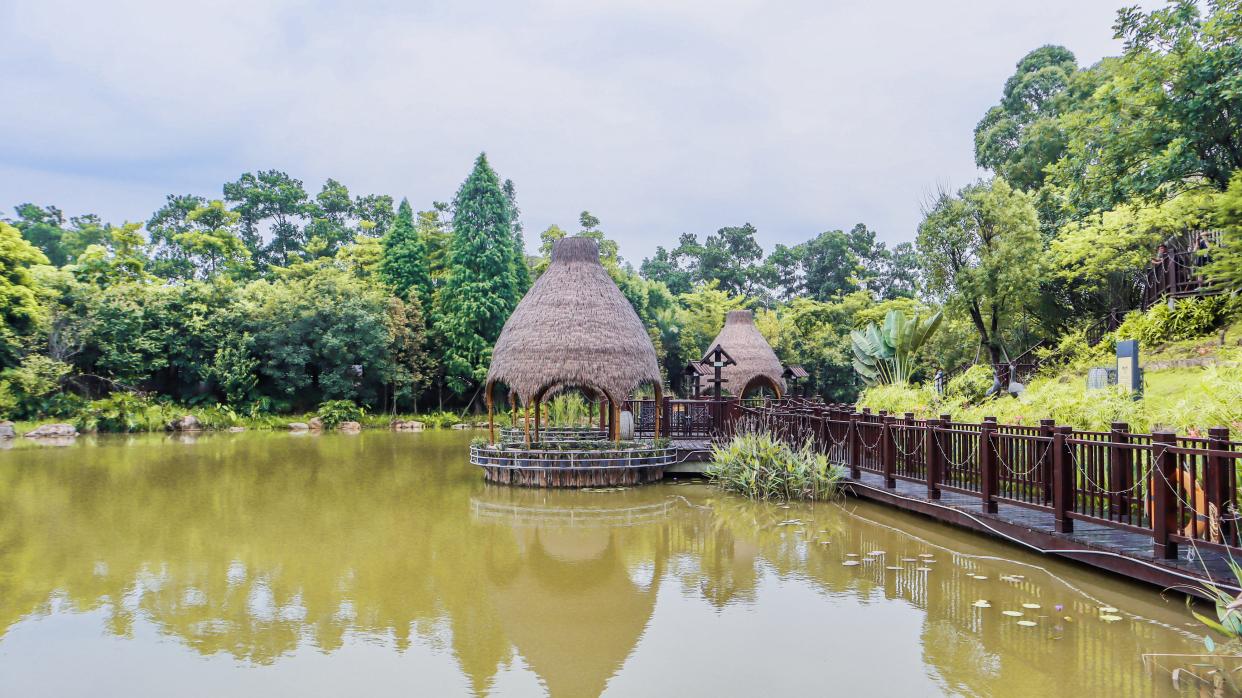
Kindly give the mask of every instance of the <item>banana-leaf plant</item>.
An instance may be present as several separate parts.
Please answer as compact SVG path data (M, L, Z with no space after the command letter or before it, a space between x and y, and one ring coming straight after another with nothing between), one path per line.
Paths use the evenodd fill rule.
M882 326L871 323L861 330L851 331L854 368L868 385L883 384L907 384L914 372L917 353L939 327L943 313L937 312L925 319L916 313L912 318L907 318L902 311L894 309L887 312Z

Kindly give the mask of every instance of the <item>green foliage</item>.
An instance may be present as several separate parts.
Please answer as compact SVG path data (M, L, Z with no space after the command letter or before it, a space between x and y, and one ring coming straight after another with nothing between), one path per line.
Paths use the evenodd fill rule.
M435 428L440 429L452 427L454 425L466 421L465 415L461 413L449 411L437 411L429 413L418 415L416 419L424 424L425 428Z
M431 307L432 289L430 267L428 263L426 246L419 231L415 228L412 209L408 201L403 198L392 228L383 240L383 252L380 267L381 278L393 289L393 294L399 298L408 298L411 291L416 293L422 308Z
M1236 39L1242 31L1242 1L1216 0L1207 4L1209 14L1204 16L1195 0L1173 0L1163 8L1146 13L1137 7L1122 8L1115 25L1116 37L1125 41L1125 55L1111 65L1108 78L1094 91L1089 101L1062 121L1068 134L1067 155L1052 168L1052 178L1073 205L1083 210L1103 210L1134 198L1158 199L1181 190L1197 188L1206 183L1218 190L1224 190L1232 173L1242 167L1242 88L1242 46Z
M25 338L34 332L44 313L38 301L35 279L30 270L31 265L48 263L46 256L23 238L19 230L0 220L0 367L10 366L15 363Z
M1214 283L1219 284L1226 290L1236 293L1242 290L1242 169L1234 173L1227 191L1218 197L1215 220L1222 233L1221 245L1211 253L1210 261L1204 270Z
M1120 339L1138 339L1143 346L1153 347L1168 342L1195 338L1205 335L1222 326L1239 313L1239 303L1237 299L1227 296L1209 296L1207 297L1182 299L1173 303L1172 307L1165 303L1154 306L1146 312L1135 311L1127 315L1123 322L1113 334Z
M819 453L809 441L796 448L775 438L768 432L759 431L737 435L726 444L712 446L712 461L707 470L707 477L724 489L758 499L792 500L797 499L824 500L835 494L838 481L845 475L843 469L830 463L826 455Z
M512 236L511 205L484 154L476 160L474 169L458 191L454 204L453 235L448 254L448 271L442 288L438 290L436 302L438 313L434 328L441 346L446 384L456 395L463 395L482 382L491 359L492 346L519 299L513 264L515 243Z
M1042 275L1042 246L1035 209L1029 196L1013 189L998 176L990 182L967 186L954 196L942 192L920 226L917 241L927 275L928 290L944 300L950 308L968 315L975 327L981 344L988 348L990 363L996 364L1002 361L1004 330L1016 322L1024 305L1037 295Z
M588 416L588 406L586 400L577 391L558 395L544 405L543 410L547 417L547 425L552 426L575 426L587 424Z
M887 312L883 325L869 324L864 329L850 332L854 357L853 367L868 384L905 384L909 382L915 367L915 360L919 351L940 325L942 315L939 311L924 320L917 314L908 320L902 310L892 309Z
M62 392L62 386L72 369L68 364L42 355L33 354L25 357L19 365L0 372L0 384L8 397L14 404L3 412L6 418L24 420L37 419L47 416L64 416L77 406L73 397Z
M146 399L129 392L117 392L107 397L90 402L78 417L77 426L80 431L87 432L99 431L124 433L149 430L148 411L152 404Z
M349 400L330 400L320 403L315 413L322 421L326 429L333 429L343 422L352 421L357 422L362 420L366 413L366 409Z
M990 367L980 364L976 364L950 379L945 387L945 395L951 399L958 399L966 403L971 404L982 402L993 383L993 375Z

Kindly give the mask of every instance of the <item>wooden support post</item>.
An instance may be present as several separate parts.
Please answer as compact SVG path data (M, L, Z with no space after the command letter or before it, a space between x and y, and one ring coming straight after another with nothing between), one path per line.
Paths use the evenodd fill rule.
M660 386L656 386L654 404L653 435L653 440L659 440L661 433L661 418L663 402L662 390Z
M1071 433L1070 427L1056 426L1053 430L1053 444L1052 449L1054 530L1060 533L1068 533L1073 531L1073 520L1069 515L1073 513L1076 481L1076 471L1074 467L1070 450L1072 446L1066 442Z
M528 401L524 406L524 419L523 419L525 438L525 445L528 449L531 445L530 424L530 405Z
M987 513L998 513L998 505L996 498L999 488L999 465L996 458L993 436L997 427L995 417L986 417L980 426L978 449L978 459L980 471L980 486L982 502L982 510Z
M606 427L606 400L602 398L599 402L599 430L604 431Z
M879 447L884 484L885 488L896 488L896 481L894 476L895 462L895 430L893 426L895 419L889 416L886 411L881 411L881 431Z
M1110 426L1109 438L1110 444L1108 451L1108 475L1109 481L1106 486L1107 491L1118 493L1109 496L1109 508L1112 515L1118 520L1130 515L1130 501L1124 490L1130 486L1130 450L1121 445L1128 442L1128 424L1124 422L1113 422Z
M612 425L613 439L618 446L620 442L620 419L621 405L618 403L613 403L612 410Z
M1043 492L1042 501L1046 504L1051 504L1053 500L1054 483L1053 478L1053 455L1054 451L1052 441L1055 421L1051 419L1042 419L1039 424L1040 436L1049 439L1040 455L1039 472Z
M1229 513L1228 507L1233 501L1231 486L1235 477L1234 460L1217 455L1209 454L1205 459L1205 479L1207 500L1209 504L1209 534L1211 542L1220 543L1228 542L1235 544L1236 525ZM1214 427L1208 429L1208 448L1214 452L1229 451L1229 428Z
M941 498L941 494L939 486L942 468L941 441L942 435L940 430L941 421L933 419L928 419L923 434L923 445L925 464L925 475L928 498L933 500Z
M860 414L856 412L851 412L848 416L847 436L846 434L848 454L847 458L850 471L850 477L856 480L861 477L860 465L861 463L861 448L859 430Z
M487 400L488 416L489 440L489 444L495 445L494 405L490 395L489 395Z
M541 400L537 397L534 402L534 442L538 443L540 440L541 418Z
M1152 433L1153 460L1152 493L1152 527L1155 556L1159 559L1177 559L1177 544L1169 537L1178 531L1177 512L1177 494L1174 489L1177 485L1177 456L1170 448L1176 443L1176 435L1172 432L1163 431Z

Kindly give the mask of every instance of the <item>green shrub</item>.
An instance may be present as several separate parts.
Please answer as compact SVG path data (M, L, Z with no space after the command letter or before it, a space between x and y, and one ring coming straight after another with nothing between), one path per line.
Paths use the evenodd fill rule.
M7 416L14 419L37 419L48 416L64 416L79 408L82 401L61 391L62 382L72 369L68 364L43 355L33 354L24 358L19 365L5 370L0 375L0 382L6 385L14 403L9 409Z
M942 407L948 400L940 398L929 385L878 385L866 389L860 395L857 402L859 408L868 407L874 412L886 411L890 413L900 415L910 411L920 418L936 416Z
M728 444L713 446L712 461L707 470L707 476L722 488L759 499L825 499L835 493L838 481L844 476L844 470L830 463L826 455L817 452L809 440L797 449L776 439L767 431L737 434Z
M337 427L340 423L351 421L360 421L365 414L365 409L357 405L352 400L331 400L320 403L316 414L322 421L325 428L330 429Z
M959 398L967 403L976 403L985 399L987 391L991 388L994 379L992 370L989 366L982 364L975 364L947 382L945 391L946 396Z
M1169 342L1197 338L1211 333L1223 325L1239 312L1239 300L1231 296L1218 295L1199 298L1189 298L1176 301L1171 309L1167 303L1157 304L1144 313L1137 311L1129 313L1114 334L1117 339L1137 339L1145 346L1154 346Z
M415 419L422 422L426 428L447 428L466 420L463 415L458 413L447 411L440 411L416 416Z
M105 398L90 402L77 418L77 426L80 431L89 432L95 431L124 433L149 430L148 410L152 407L149 401L132 393L117 392Z

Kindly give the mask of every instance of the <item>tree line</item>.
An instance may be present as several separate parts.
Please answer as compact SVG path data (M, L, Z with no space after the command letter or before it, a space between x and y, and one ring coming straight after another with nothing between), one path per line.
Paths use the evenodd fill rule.
M404 410L475 403L495 339L517 302L548 263L553 242L570 234L597 239L605 266L649 330L671 388L680 393L683 365L702 356L731 308L753 308L760 328L785 361L807 367L814 392L832 400L852 400L861 385L851 366L850 332L896 309L926 317L943 310L941 328L922 348L922 372L976 362L999 363L1041 340L1060 339L1138 306L1139 280L1162 239L1211 227L1223 233L1203 271L1227 289L1242 285L1242 0L1215 0L1204 5L1178 0L1150 13L1121 9L1114 28L1125 52L1084 68L1065 47L1041 46L1023 57L975 129L975 157L989 177L928 199L914 242L887 247L866 224L820 233L800 244L764 250L749 222L700 236L689 232L636 265L623 259L605 224L586 210L569 230L554 224L539 234L537 254L527 254L515 184L500 177L482 154L452 200L421 208L385 195L357 195L332 178L312 195L303 182L277 169L245 174L221 187L220 196L173 195L144 223L109 224L92 215L68 217L57 207L22 203L0 228L0 414L21 418L70 412L84 400L116 390L142 391L184 404L223 403L276 412L305 410L324 400L349 399L374 409Z

